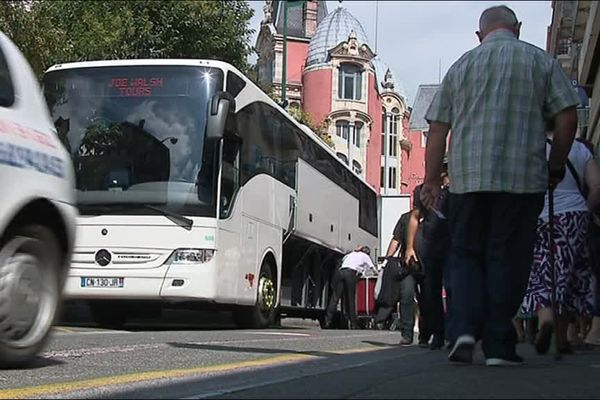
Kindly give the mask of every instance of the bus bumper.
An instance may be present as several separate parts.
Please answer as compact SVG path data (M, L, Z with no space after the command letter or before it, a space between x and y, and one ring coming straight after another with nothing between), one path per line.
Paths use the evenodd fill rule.
M66 283L64 296L68 299L145 300L184 301L196 300L201 301L218 302L216 271L216 262L213 260L204 264L184 265L172 265L166 264L156 268L148 269L131 269L121 268L93 269L79 268L75 265L71 267ZM90 286L90 284L110 284L110 287L100 287Z

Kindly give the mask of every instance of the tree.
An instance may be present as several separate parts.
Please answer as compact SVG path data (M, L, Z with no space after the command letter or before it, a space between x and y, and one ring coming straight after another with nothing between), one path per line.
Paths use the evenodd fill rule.
M38 0L20 1L0 2L0 27L22 50L38 75L54 63L91 60L143 58L197 58L220 59L231 63L243 71L248 69L247 57L253 50L249 43L253 32L249 24L253 11L245 0L217 1L200 1L148 0L126 1Z
M328 126L327 121L323 121L317 125L313 120L312 116L309 112L297 107L288 107L286 111L295 119L300 123L305 125L311 129L314 133L330 147L334 149L335 145L327 130ZM272 100L279 104L281 101L280 95L276 92L271 84L261 84L255 81L254 81Z
M307 126L314 132L318 135L318 137L326 143L329 147L334 148L334 144L332 139L327 130L327 123L324 121L319 124L315 124L310 113L300 108L292 107L287 110L289 114L293 116L298 122Z

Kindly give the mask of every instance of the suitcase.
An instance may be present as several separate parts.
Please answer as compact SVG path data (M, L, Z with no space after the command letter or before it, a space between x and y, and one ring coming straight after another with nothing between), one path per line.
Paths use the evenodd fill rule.
M355 300L357 317L359 325L364 328L370 327L374 324L374 320L376 311L375 298L374 294L377 277L373 276L374 277L359 277L357 282L356 291L356 296Z

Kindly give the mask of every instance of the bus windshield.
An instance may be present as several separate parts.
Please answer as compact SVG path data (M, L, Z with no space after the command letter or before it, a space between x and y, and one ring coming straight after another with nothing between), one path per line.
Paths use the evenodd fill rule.
M205 141L205 131L207 107L211 97L223 87L223 73L220 69L179 66L119 66L66 69L47 73L43 82L44 92L59 136L72 157L75 166L78 205L82 214L153 214L151 204L180 214L212 217L216 216L216 143Z

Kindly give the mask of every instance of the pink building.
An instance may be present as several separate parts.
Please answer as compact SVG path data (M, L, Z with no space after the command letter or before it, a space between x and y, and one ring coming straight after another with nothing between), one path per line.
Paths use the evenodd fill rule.
M387 66L375 53L360 22L345 8L340 6L328 13L325 1L308 0L302 7L288 8L288 34L286 95L290 107L300 107L309 112L316 123L325 122L338 156L382 194L394 194L407 193L412 185L411 176L424 176L423 153L419 151L422 140L419 134L410 134L408 128L410 114L406 97ZM258 74L260 83L270 85L276 94L281 92L283 50L283 3L279 0L267 0L263 9L265 14L256 45Z
M402 163L405 167L402 175L403 193L413 193L415 187L422 183L425 175L425 149L429 128L429 124L425 119L425 115L439 86L438 84L419 85L417 92L415 101L410 113L410 117L406 131L413 148L409 151L403 152L402 159Z

